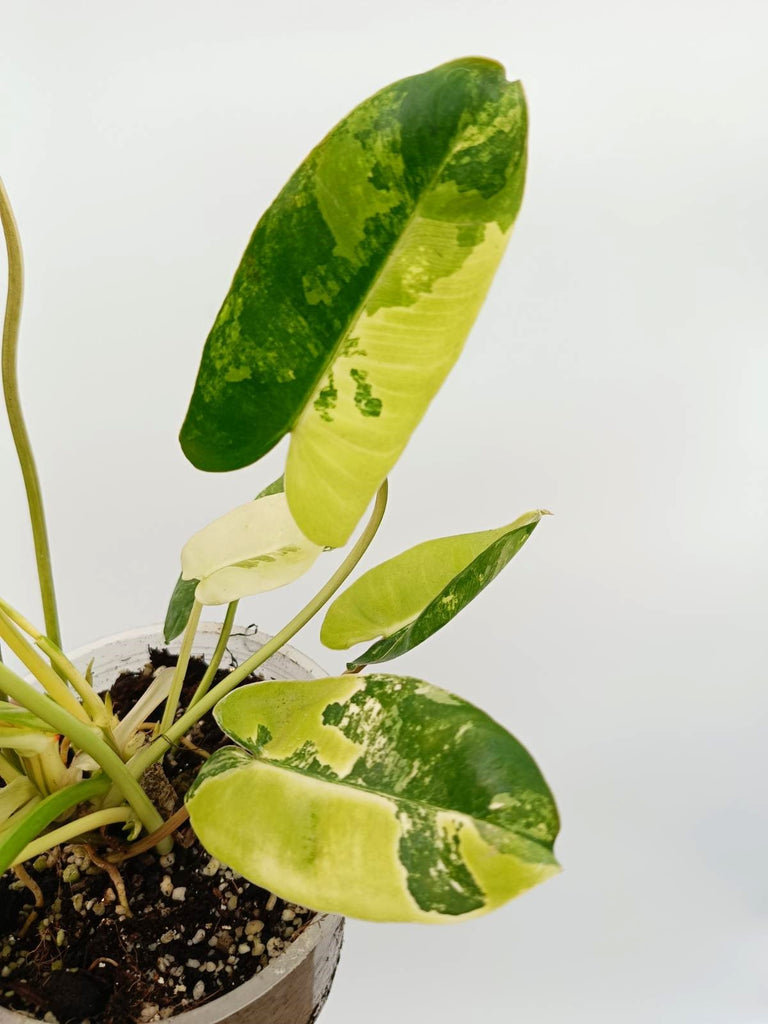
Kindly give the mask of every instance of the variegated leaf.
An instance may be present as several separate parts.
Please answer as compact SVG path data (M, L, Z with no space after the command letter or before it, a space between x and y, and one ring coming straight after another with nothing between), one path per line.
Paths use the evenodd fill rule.
M172 593L165 619L163 632L166 643L169 643L184 632L191 613L195 598L195 592L200 581L196 579L190 579L186 580L180 575Z
M332 649L343 649L378 636L384 638L349 663L351 669L389 660L411 650L449 622L495 578L523 546L546 511L536 510L525 514L509 525L497 529L442 538L422 543L369 570L351 585L329 608L321 630L321 641Z
M233 470L259 459L292 429L285 487L292 512L303 532L319 545L344 545L368 503L389 472L459 354L498 265L521 202L525 174L527 117L521 84L506 82L502 66L483 58L465 58L392 84L361 104L339 123L307 158L258 224L208 339L180 442L193 464L207 470Z
M217 723L242 747L223 747L204 764L186 799L193 826L207 850L248 878L285 898L314 908L374 920L440 922L475 916L487 912L560 870L551 850L559 827L555 801L532 758L507 731L474 706L421 680L384 675L248 685L232 692L215 707Z
M205 605L223 604L285 585L303 575L314 563L322 549L308 540L299 529L289 510L285 494L281 492L267 495L238 507L206 526L189 540L182 551L182 577L186 580L199 580L195 593L196 600Z
M164 637L167 644L183 633L187 625L195 599L195 594L200 580L194 578L186 579L180 574L173 592L169 604L164 625ZM284 475L282 475L266 487L256 496L256 500L275 494L284 492Z

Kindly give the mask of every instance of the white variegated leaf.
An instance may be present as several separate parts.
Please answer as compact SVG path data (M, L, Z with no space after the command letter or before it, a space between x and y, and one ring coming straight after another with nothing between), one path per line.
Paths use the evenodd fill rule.
M205 605L226 604L244 597L281 587L300 577L313 565L323 548L308 540L299 529L289 510L285 493L275 493L239 506L208 525L191 538L182 550L182 579L199 581L195 594L196 600Z
M248 878L287 899L318 909L372 920L444 922L481 915L559 871L552 849L559 821L553 798L533 759L509 733L480 710L452 694L417 679L379 674L304 681L258 683L232 691L215 708L216 722L240 747L222 747L205 763L186 799L194 829L209 852Z

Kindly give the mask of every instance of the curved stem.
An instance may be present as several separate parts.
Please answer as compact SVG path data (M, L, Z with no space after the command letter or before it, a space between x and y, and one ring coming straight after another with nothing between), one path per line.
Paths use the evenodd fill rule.
M172 723L175 717L186 674L192 647L199 623L202 610L202 604L195 600L192 607L184 634L169 694L165 704L158 732L165 733Z
M89 720L83 707L52 667L43 659L25 639L0 606L0 637L57 703L75 717L84 723Z
M224 654L231 632L239 601L233 601L228 606L219 636L217 644L207 669L190 702L190 708L194 706L210 689Z
M20 465L27 498L33 536L36 561L47 635L58 647L62 647L46 522L39 479L20 403L17 370L17 347L23 297L23 260L19 234L8 195L0 178L0 213L8 257L8 285L2 344L2 380L4 397L11 430Z
M80 697L91 718L98 724L106 726L110 723L104 703L85 678L56 645L10 604L0 597L0 615L4 614L16 626L30 637L49 659L56 670L60 673L60 677L71 684Z
M103 793L109 784L108 778L97 778L77 783L45 798L33 808L0 844L0 874L4 873L17 859L28 843L37 838L46 827L64 812Z
M79 817L68 823L43 835L27 844L21 851L13 862L13 866L36 857L54 847L69 842L85 833L97 830L109 824L115 824L130 820L133 814L130 808L123 806L119 806L98 811Z
M76 746L94 758L121 793L121 799L129 803L148 832L152 832L161 827L163 819L146 794L117 753L107 745L96 727L82 722L57 705L47 696L40 693L4 665L0 665L0 685L12 698L48 724L58 733L68 736ZM170 844L159 852L168 852Z
M252 672L276 653L323 607L343 583L361 559L377 532L386 508L388 492L388 485L386 479L378 492L371 517L359 539L334 574L301 611L274 637L212 689L184 714L161 736L134 756L128 764L128 769L136 778L140 777L149 765L162 758L170 745L178 741L223 697L248 677Z

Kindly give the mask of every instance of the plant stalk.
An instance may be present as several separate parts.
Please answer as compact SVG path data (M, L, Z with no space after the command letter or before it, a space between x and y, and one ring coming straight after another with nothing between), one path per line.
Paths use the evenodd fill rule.
M94 798L104 792L109 784L108 778L102 777L79 782L45 798L33 808L0 844L0 874L4 873L17 859L26 846L40 835L47 826L62 814L81 803Z
M190 702L190 707L194 706L210 689L224 654L231 632L239 601L233 601L228 606L216 646L208 667Z
M192 647L197 631L202 610L202 604L195 600L192 607L184 634L169 694L166 701L158 732L160 734L164 734L174 721L188 666Z
M150 745L137 752L126 766L135 778L139 778L150 764L161 759L171 744L178 742L213 706L274 654L298 632L327 602L340 587L361 559L376 534L386 508L388 493L388 485L386 479L378 492L371 517L357 542L334 574L301 611L275 636L192 706Z
M97 830L105 826L130 820L132 812L128 807L123 806L96 811L73 820L62 826L43 835L27 844L13 862L12 866L34 858L54 847L69 842L86 833Z
M2 343L2 381L4 398L11 430L21 469L29 510L46 632L57 647L62 647L49 544L41 489L30 441L20 403L17 369L17 354L24 285L23 260L19 232L5 187L0 178L0 212L8 259L8 284Z
M51 726L57 732L68 737L77 747L90 755L100 766L135 812L145 829L150 833L161 827L163 819L146 794L117 753L108 746L95 726L81 722L46 696L40 693L4 665L0 665L0 684L9 696ZM169 852L171 843L167 843L161 853Z
M83 707L57 673L51 667L24 638L0 606L0 636L14 653L41 684L50 696L65 710L82 722L88 722L88 717Z
M0 610L21 630L28 635L50 660L55 669L59 672L62 678L69 682L78 694L92 719L99 724L108 725L109 716L101 699L85 678L57 646L9 603L0 598Z

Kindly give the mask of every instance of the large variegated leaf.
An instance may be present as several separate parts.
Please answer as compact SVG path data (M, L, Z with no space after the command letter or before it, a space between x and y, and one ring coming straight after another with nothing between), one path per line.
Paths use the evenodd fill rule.
M466 58L392 84L361 104L332 130L295 173L256 228L206 344L199 375L181 435L183 449L194 465L207 470L231 470L254 462L293 429L286 471L286 488L291 509L303 532L317 544L337 546L345 543L369 501L384 480L458 356L496 270L521 202L525 171L527 115L521 84L506 82L502 66L483 58Z
M302 575L310 568L322 550L303 535L290 513L284 492L267 495L238 507L206 526L189 540L182 551L182 579L199 581L195 593L196 600L205 605L227 604L246 596L267 591L288 584Z
M343 649L378 636L384 638L348 664L353 668L388 660L405 653L425 640L452 619L498 575L525 543L546 511L536 510L499 529L442 538L420 544L369 570L350 586L329 608L321 630L321 641L330 648Z
M558 871L552 848L558 829L557 812L549 790L532 758L506 730L472 705L418 679L373 674L308 681L255 684L235 690L215 707L217 723L242 747L225 747L204 764L186 799L195 831L210 852L250 879L285 898L318 909L374 920L440 922L483 914Z

